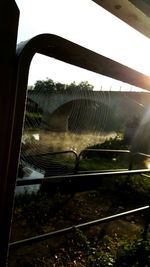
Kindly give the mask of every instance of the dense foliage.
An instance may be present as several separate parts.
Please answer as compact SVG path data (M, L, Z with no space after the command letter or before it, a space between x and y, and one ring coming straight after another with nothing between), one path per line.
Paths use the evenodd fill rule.
M47 92L45 91L54 92L61 92L61 93L70 91L68 92L74 91L74 92L78 91L89 90L93 90L94 88L95 87L87 82L89 81L82 81L78 84L77 84L74 82L73 82L69 84L65 84L58 82L56 82L51 79L47 79L45 80L37 80L32 88L30 87L29 86L30 91L31 89L36 91L40 91Z

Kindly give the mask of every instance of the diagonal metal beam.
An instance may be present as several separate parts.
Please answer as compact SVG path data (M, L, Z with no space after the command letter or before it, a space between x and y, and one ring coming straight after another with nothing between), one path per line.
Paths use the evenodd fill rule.
M150 1L148 0L129 0L133 5L143 12L146 16L150 17Z
M57 59L77 66L100 74L113 78L132 85L148 90L150 90L150 77L145 75L126 66L108 58L94 52L67 40L55 35L47 34L42 34L35 37L28 41L19 44L18 49L18 54L19 58L21 66L22 64L22 69L27 68L28 70L31 61L36 52L47 56L56 58ZM20 68L20 74L22 76L21 80L26 75L24 70L22 74Z
M144 35L150 38L150 6L146 0L98 0L91 0L122 20L135 29L140 32Z

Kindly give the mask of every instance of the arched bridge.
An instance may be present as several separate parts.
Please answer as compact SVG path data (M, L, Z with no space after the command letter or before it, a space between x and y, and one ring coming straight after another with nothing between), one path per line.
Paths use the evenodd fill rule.
M101 92L91 91L86 91L70 92L72 93L66 92L61 93L41 92L37 92L33 90L34 91L29 91L28 96L31 100L38 104L38 105L43 111L44 112L51 114L53 114L58 109L66 104L70 102L76 102L74 101L84 100L98 102L103 103L109 105L110 103L110 92L105 92L99 91Z
M89 109L90 111L90 116L94 109L95 110L103 106L103 112L106 113L108 109L118 113L123 116L131 116L131 113L135 112L136 115L141 116L149 106L150 100L150 92L133 92L111 91L92 91L88 90L74 91L59 93L58 92L54 93L46 91L46 92L30 90L28 93L28 98L38 105L38 107L42 109L46 123L50 128L61 129L65 130L68 129L68 120L70 115L72 111L80 113L79 112L88 114Z

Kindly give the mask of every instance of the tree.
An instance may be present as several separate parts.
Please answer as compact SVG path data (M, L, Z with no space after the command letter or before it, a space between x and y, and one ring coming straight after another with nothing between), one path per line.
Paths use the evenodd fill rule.
M92 91L94 87L94 86L88 83L88 81L82 81L78 84L75 83L75 81L67 85L59 82L55 82L51 79L48 79L44 80L37 80L33 88L31 88L37 91L52 92L69 92L67 91L73 92L88 91Z
M83 81L79 83L78 86L80 90L87 90L92 91L94 88L95 87L87 82L89 81Z
M34 90L39 91L47 91L52 92L56 91L56 86L55 82L51 79L46 79L48 80L37 80L34 86Z
M79 84L77 84L74 82L73 82L70 84L66 86L66 89L74 92L85 91L83 90L88 91L92 91L94 87L94 86L88 83L88 81L84 81L80 82Z
M66 87L66 85L59 82L58 82L54 85L56 86L56 90L57 92L61 92L65 91Z

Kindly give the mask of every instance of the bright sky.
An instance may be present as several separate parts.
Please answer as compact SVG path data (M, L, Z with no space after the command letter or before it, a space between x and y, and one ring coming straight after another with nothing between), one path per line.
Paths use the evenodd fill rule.
M15 0L20 10L20 19L18 37L18 42L25 40L42 33L52 33L58 35L92 50L96 52L137 70L148 75L150 74L150 40L96 4L90 0ZM97 90L101 88L101 86L106 89L112 88L114 90L119 89L121 85L123 90L131 89L131 86L122 83L106 77L70 65L41 55L36 55L31 64L29 78L29 85L33 85L37 80L49 78L64 83L70 83L74 81L78 83L85 80L94 85Z

